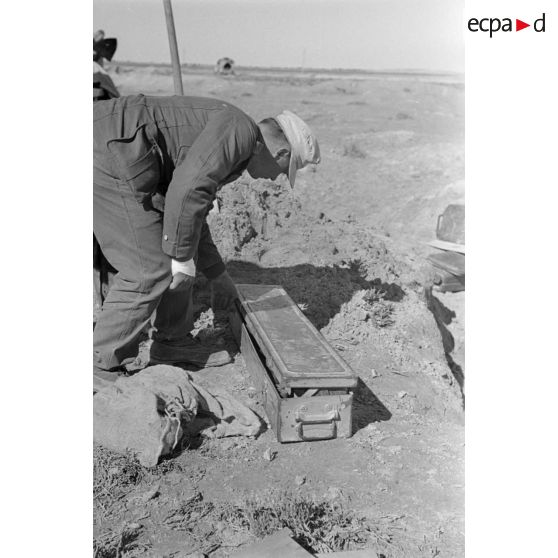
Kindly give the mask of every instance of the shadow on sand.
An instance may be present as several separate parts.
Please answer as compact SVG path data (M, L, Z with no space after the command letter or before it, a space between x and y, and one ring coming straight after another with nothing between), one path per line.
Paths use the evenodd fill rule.
M451 355L455 347L455 341L453 336L447 327L453 320L456 316L455 312L446 307L433 293L432 287L425 288L425 296L428 308L434 317L442 338L442 342L446 358L447 363L455 379L459 385L464 403L465 398L464 389L464 373L461 366L454 361Z
M324 327L340 310L342 305L350 300L358 290L375 290L386 301L399 301L406 295L398 284L383 282L379 279L367 280L365 268L359 260L354 260L346 265L316 266L307 263L286 267L261 267L254 263L243 261L232 261L227 264L228 272L236 283L269 284L277 284L282 285L294 302L306 307L305 314L318 330Z
M353 434L372 423L391 420L392 414L372 391L368 387L360 377L354 393L353 402Z

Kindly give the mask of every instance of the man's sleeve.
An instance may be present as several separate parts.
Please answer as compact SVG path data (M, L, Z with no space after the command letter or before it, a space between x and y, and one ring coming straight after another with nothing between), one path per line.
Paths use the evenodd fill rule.
M213 241L209 227L205 220L202 225L201 233L198 248L198 255L197 268L210 280L214 279L227 269Z
M246 115L231 109L220 111L210 118L204 129L190 148L184 160L175 170L166 195L162 248L165 253L175 259L191 259L196 254L205 218L212 204L219 185L241 164L249 159L256 144L257 136L257 127Z

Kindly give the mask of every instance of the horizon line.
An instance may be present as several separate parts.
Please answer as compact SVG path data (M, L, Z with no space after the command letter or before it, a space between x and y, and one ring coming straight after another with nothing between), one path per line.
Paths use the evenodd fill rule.
M464 76L466 72L457 70L411 69L399 68L377 69L353 68L344 68L342 67L330 68L292 66L256 66L235 64L234 68L252 70L284 70L310 72L349 72L367 74L403 74L426 75L441 75ZM113 65L119 64L123 65L125 64L141 66L165 66L172 69L172 64L169 62L143 62L128 60L113 60L108 64ZM181 68L213 68L216 64L206 63L190 63L180 63Z

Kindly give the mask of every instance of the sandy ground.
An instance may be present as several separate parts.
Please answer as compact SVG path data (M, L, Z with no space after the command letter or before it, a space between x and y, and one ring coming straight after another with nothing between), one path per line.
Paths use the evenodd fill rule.
M277 491L339 502L385 534L361 544L386 557L455 557L464 556L464 395L464 293L432 293L429 288L432 272L426 261L438 214L450 203L464 202L464 84L455 76L274 73L244 71L227 79L201 69L184 72L185 94L217 97L234 103L257 120L289 108L309 123L320 140L323 162L317 167L301 171L294 192L283 182L251 181L245 177L220 191L221 212L213 216L210 225L233 278L239 282L280 283L361 378L355 396L354 436L348 440L280 445L269 429L256 439L209 440L181 452L152 471L121 479L128 464L112 466L119 499L95 499L95 537L101 541L123 525L134 523L139 535L125 555L186 556L196 551L222 558L255 538L253 532L214 526L201 536L203 519L192 519L200 528L179 529L167 518L194 494L217 507L228 502L243 502ZM226 345L236 357L233 365L193 373L201 383L221 385L258 411L258 404L249 397L251 382L226 325L209 311L207 285L201 280L198 286L198 330L200 337ZM172 79L169 68L113 64L111 74L121 93L172 94ZM156 486L157 497L141 498ZM263 455L270 448L275 458L270 462Z

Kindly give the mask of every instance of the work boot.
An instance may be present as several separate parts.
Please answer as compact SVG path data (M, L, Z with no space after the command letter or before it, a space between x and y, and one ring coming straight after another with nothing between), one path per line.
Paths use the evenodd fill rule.
M185 363L193 365L200 368L209 367L216 367L228 364L233 361L230 355L226 350L220 350L216 351L209 347L202 345L200 341L190 336L183 342L179 345L166 344L158 341L153 341L150 350L150 365L162 364L173 365L181 363Z

